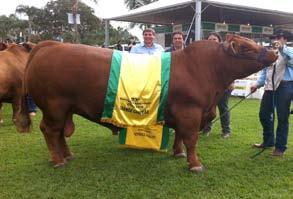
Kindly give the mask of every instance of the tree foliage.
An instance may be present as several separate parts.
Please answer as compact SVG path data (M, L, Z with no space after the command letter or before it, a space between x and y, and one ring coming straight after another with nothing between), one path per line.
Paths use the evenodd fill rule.
M131 9L129 10L135 9L142 6L158 1L159 0L124 0L124 2L127 8Z
M41 9L34 7L30 7L26 5L20 5L16 7L16 13L21 13L28 16L28 20L21 20L13 15L8 17L4 16L0 16L0 35L3 40L8 37L16 39L20 34L21 31L25 39L28 35L32 35L29 39L35 42L42 40L52 39L63 40L66 42L74 42L74 25L68 23L68 18L67 13L72 13L72 7L75 0L50 0L45 6L45 7ZM94 15L94 10L80 0L78 1L77 13L80 14L80 25L78 25L78 34L81 43L93 45L102 45L104 42L104 25L101 19ZM128 31L120 27L116 29L110 25L110 43L113 44L119 40L126 41L131 36ZM93 0L94 2L98 2L97 0Z
M135 9L148 4L158 1L159 0L124 0L124 3L128 9L133 10L131 9ZM130 27L133 28L133 27L138 25L141 29L145 29L146 27L150 27L150 25L148 24L140 24L132 22L131 24L130 22Z

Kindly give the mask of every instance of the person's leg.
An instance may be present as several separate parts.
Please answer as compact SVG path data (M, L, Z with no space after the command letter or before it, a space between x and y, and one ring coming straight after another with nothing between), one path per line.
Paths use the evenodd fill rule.
M224 94L218 103L219 114L220 116L222 130L222 134L224 135L229 134L231 133L230 122L230 113L228 103L229 98L231 94L231 91L227 90L224 93Z
M210 123L207 123L204 127L202 131L202 135L203 134L208 136L210 133L212 126L212 122L208 122Z
M279 87L276 92L276 107L277 111L278 123L276 137L275 149L281 151L279 152L284 152L287 148L287 144L289 125L290 106L293 95L293 82L281 82L280 86Z
M274 139L273 120L273 110L274 112L273 103L273 92L271 91L265 91L262 98L259 113L259 117L263 130L263 143L262 143L264 147L269 147L274 146Z
M34 102L31 96L29 95L27 95L27 102L29 113L35 113L37 110L36 104Z

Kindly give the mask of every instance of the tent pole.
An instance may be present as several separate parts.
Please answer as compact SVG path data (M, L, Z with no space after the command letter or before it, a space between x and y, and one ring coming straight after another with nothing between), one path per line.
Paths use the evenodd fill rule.
M109 20L105 20L105 39L104 46L107 47L109 46Z
M195 41L200 40L201 38L201 14L202 0L196 0L195 4L196 8L195 13L196 17L195 22Z

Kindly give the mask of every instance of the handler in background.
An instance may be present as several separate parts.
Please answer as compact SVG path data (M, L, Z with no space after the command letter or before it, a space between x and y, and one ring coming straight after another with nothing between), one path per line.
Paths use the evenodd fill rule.
M232 83L224 92L223 96L220 99L217 105L218 106L221 124L222 130L222 137L225 138L229 138L231 133L230 122L230 113L228 105L228 102L231 95L231 93L234 88L234 83ZM207 39L211 41L218 42L218 43L222 42L222 39L220 34L216 32L211 32L213 33L210 33ZM201 133L208 136L211 130L212 124L212 122L209 122L204 128Z
M138 44L132 47L130 51L130 53L143 54L154 54L162 52L164 52L164 50L162 46L158 44L154 43L155 34L156 34L154 30L150 28L146 28L143 32L143 39L144 41L140 44Z
M261 74L256 84L250 87L252 92L261 86L265 85L265 92L262 99L260 109L259 115L260 121L263 127L263 142L259 144L252 145L257 148L264 148L276 146L272 152L272 156L282 156L287 148L288 133L289 127L289 120L291 100L293 99L293 48L286 46L286 43L289 37L289 32L288 34L282 33L278 33L275 37L274 45L279 51L280 56L276 62L274 78L274 86L272 83L272 73L273 67L269 67L264 69ZM273 122L273 118L274 104L277 111L277 115L278 123L276 133L276 140L274 136ZM273 105L273 93L275 101Z

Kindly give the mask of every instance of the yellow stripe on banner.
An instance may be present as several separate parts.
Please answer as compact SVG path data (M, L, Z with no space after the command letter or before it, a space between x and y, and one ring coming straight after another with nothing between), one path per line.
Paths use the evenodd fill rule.
M151 55L132 54L124 53L122 58L120 75L117 92L112 119L119 123L123 125L138 126L144 126L148 125L155 124L157 117L159 104L161 88L161 55Z
M127 135L125 143L128 146L132 146L132 147L148 149L160 150L162 140L163 130L163 126L159 125L151 125L153 126L139 127L128 127L127 130Z

